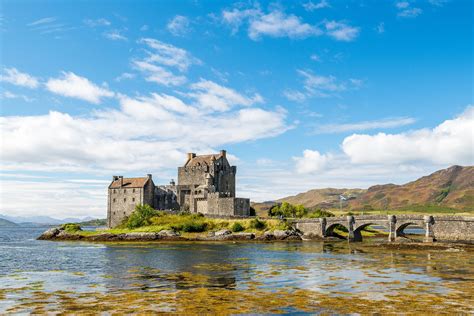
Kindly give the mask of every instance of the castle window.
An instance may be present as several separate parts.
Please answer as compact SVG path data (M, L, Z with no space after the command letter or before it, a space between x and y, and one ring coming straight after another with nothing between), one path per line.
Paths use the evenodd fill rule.
M132 192L135 193L135 189L133 189Z
M126 198L124 198L124 202L126 202Z
M132 198L132 202L135 202L135 198Z
M116 189L114 189L113 191L114 195L116 193Z
M113 203L117 202L116 201L115 197L113 200Z
M126 193L126 189L124 189L124 193Z

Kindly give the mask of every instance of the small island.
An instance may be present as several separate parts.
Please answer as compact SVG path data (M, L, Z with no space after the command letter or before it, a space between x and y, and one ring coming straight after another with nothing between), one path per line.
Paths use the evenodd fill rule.
M117 227L109 229L90 231L82 230L81 225L74 223L70 223L49 229L38 238L42 240L73 240L96 241L194 241L226 241L251 240L260 241L283 240L301 240L305 238L303 233L295 228L287 217L296 216L300 217L315 218L323 216L335 216L331 213L319 210L311 212L302 205L292 205L288 203L283 203L272 208L268 213L274 217L263 219L255 216L238 218L215 218L207 217L202 214L190 214L189 212L173 213L155 210L150 205L137 205L132 213ZM385 234L367 229L364 234L368 235ZM341 226L336 232L342 236L348 232Z

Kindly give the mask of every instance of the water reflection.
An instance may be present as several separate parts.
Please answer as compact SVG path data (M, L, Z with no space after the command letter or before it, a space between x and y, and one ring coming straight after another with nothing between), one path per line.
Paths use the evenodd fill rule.
M264 313L323 312L338 313L426 311L434 306L453 313L471 312L474 292L474 252L468 249L428 250L394 250L371 246L370 242L350 244L345 241L325 242L233 243L159 243L101 244L69 242L43 242L32 239L41 231L19 234L0 231L0 313L38 313L74 311L78 313L90 311L100 305L101 311L123 313L144 312L214 313L218 314L259 312Z

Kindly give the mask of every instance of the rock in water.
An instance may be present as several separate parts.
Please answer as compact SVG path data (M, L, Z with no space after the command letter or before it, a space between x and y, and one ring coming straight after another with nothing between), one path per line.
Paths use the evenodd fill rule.
M180 234L172 230L163 230L158 233L158 235L161 237L176 237L180 236Z
M56 227L55 227L47 230L42 234L38 237L38 240L47 240L52 239L57 236L60 232L60 229Z
M232 232L231 231L227 229L222 229L224 230L220 230L216 232L215 233L216 238L218 236L223 236L232 234Z
M156 233L144 232L132 232L124 234L124 240L131 241L146 241L158 239L159 237Z

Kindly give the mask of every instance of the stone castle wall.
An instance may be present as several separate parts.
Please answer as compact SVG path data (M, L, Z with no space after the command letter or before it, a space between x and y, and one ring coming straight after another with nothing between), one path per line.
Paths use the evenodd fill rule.
M115 189L109 189L109 213L108 220L109 218L108 227L115 227L121 224L126 217L130 215L133 211L136 205L141 204L145 204L144 201L144 193L142 188L119 188Z

